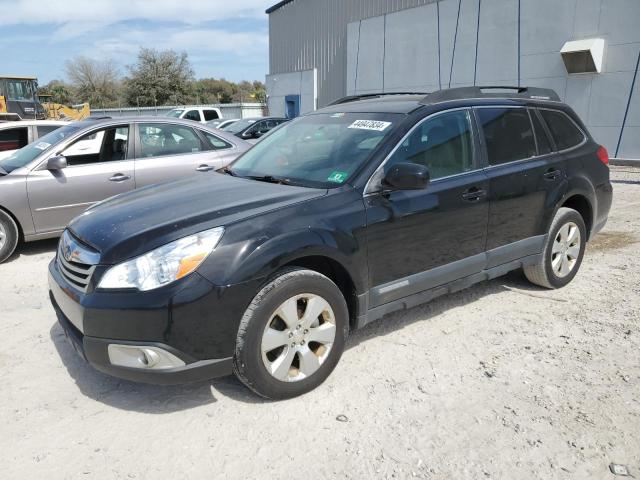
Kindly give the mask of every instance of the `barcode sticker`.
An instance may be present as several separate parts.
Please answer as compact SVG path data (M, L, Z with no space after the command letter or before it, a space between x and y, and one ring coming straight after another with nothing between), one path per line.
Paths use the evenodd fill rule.
M389 127L393 123L389 122L370 120L357 120L347 128L358 129L370 130L377 131L383 131Z

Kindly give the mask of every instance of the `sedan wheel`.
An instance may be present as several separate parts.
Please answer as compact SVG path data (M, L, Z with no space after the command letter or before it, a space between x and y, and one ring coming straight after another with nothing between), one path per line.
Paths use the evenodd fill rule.
M0 263L1 263L10 257L15 250L19 239L19 233L18 228L13 218L0 209Z

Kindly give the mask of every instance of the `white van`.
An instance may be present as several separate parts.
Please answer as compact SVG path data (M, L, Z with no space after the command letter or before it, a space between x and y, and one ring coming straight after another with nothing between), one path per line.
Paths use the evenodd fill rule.
M219 108L209 107L185 107L183 108L176 108L169 111L165 116L190 120L202 123L222 118L222 114Z

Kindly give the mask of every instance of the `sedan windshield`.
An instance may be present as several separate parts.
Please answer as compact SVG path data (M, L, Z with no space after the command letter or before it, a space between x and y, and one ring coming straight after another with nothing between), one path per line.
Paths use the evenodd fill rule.
M184 111L183 109L172 109L174 110L170 110L166 115L166 116L175 118L179 118L180 116Z
M43 153L55 147L59 143L83 127L82 123L74 123L58 129L40 138L36 141L26 146L0 161L0 168L8 173L18 168L24 167L34 160Z
M315 114L302 117L279 128L259 142L233 163L229 170L234 175L262 180L279 182L319 188L330 188L339 186L347 182L355 171L368 160L375 149L394 129L404 117L400 114L350 113L335 113L333 114Z
M256 123L256 120L240 120L233 123L222 128L222 130L227 131L234 134L240 133L255 123Z

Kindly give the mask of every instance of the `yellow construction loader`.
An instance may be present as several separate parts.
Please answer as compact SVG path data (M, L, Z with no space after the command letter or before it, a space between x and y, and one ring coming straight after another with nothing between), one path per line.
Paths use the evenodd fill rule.
M61 104L52 102L52 96L48 94L39 94L38 97L45 110L47 115L47 119L58 120L81 120L90 116L90 105L86 103L78 105L68 106Z

